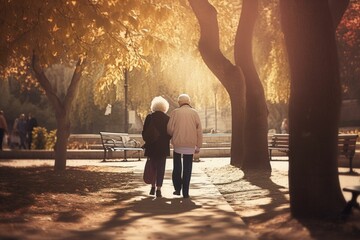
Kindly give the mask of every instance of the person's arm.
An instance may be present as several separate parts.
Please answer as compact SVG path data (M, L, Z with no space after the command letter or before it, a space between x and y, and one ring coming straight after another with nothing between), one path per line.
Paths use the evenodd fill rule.
M197 127L196 125L197 135L197 144L195 152L198 153L200 152L200 148L202 147L203 137L202 127L200 118L198 114L196 114L196 123Z
M169 121L167 125L167 132L171 137L173 136L174 128L174 116L173 111L171 115L170 113L170 117Z
M7 123L5 118L3 117L0 118L2 122L2 125L4 126L4 130L6 134L8 131Z
M150 120L150 115L147 115L144 122L142 133L142 137L145 142L144 136L144 132L147 128L149 124Z

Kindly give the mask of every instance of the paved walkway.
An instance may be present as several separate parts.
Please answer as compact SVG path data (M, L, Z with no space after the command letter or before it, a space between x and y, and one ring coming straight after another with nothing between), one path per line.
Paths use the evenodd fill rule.
M218 158L216 159L206 159L199 163L194 163L190 189L190 199L184 199L180 196L174 196L171 178L172 161L168 158L167 162L165 178L162 190L162 198L158 198L147 196L151 186L143 183L141 178L145 160L129 162L113 162L103 163L97 160L68 160L67 165L70 166L82 165L115 166L125 166L132 169L137 177L135 186L140 186L133 190L142 193L124 202L126 210L117 213L117 219L116 224L108 228L104 228L100 235L93 235L89 233L81 239L99 239L124 239L128 240L157 239L184 239L189 240L206 238L207 240L224 239L228 240L237 239L256 239L256 234L250 231L239 216L225 200L218 190L210 181L202 169L205 167L210 167L223 166L229 163L229 158ZM10 161L0 161L0 166L5 165L27 166L32 165L41 165L45 163L53 165L53 161L41 160L12 160ZM351 185L360 180L359 176L340 175L340 181L342 186ZM272 161L272 166L276 169L287 170L288 166L288 161ZM347 193L343 193L348 201L351 196Z
M209 239L256 239L254 234L248 230L246 226L239 216L230 206L214 185L210 182L208 178L197 163L193 163L193 171L190 190L190 198L186 199L172 194L173 190L171 179L172 160L168 160L166 173L162 191L163 197L158 199L151 197L140 196L130 200L134 207L126 213L126 218L132 219L132 226L122 226L125 239L200 239L204 238ZM144 192L144 195L148 194L150 189L149 185L144 185L137 190ZM141 175L144 164L138 164L135 171Z
M81 239L118 239L134 240L153 239L171 240L176 239L192 240L204 238L208 240L227 239L225 240L240 239L256 239L256 235L250 231L239 216L226 201L217 189L210 181L207 176L201 169L210 162L194 163L190 189L190 198L185 199L180 196L174 196L171 179L172 159L167 159L165 178L162 190L163 198L156 198L148 195L151 186L143 183L142 176L145 160L140 161L116 162L103 163L97 160L67 160L67 166L87 165L110 166L125 166L131 168L137 177L135 186L140 186L133 191L143 193L132 198L123 203L126 210L116 213L117 217L117 224L108 228L104 228L100 235L87 233L85 238L81 237ZM0 167L3 165L24 166L49 164L53 166L53 161L43 160L12 160L8 161L0 162ZM212 160L211 163L213 167L217 164L222 167L227 161L223 159Z

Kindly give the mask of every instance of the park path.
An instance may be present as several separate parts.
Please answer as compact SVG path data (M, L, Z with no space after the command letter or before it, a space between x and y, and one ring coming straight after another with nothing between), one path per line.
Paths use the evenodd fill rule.
M190 193L190 199L184 199L180 196L171 195L173 191L171 179L172 160L167 160L165 180L162 191L164 197L158 199L148 196L150 187L142 182L142 172L146 160L125 162L115 161L105 163L98 160L68 160L68 166L81 166L85 165L125 167L134 172L135 180L132 184L136 193L122 202L121 206L110 206L111 211L98 214L109 218L100 226L83 226L83 228L70 230L65 233L61 232L55 236L44 233L40 239L48 239L75 240L79 239L98 240L113 240L124 239L128 240L157 239L200 239L205 238L210 240L215 239L256 239L256 234L250 231L239 216L226 201L215 186L204 172L204 168L220 167L230 163L228 158L206 158L199 162L194 162ZM20 160L0 161L0 166L15 166L20 167L42 165L53 165L53 160ZM360 181L359 175L340 174L340 182L342 187L355 184ZM288 171L288 161L271 161L274 171ZM280 178L273 179L278 184L287 188L287 179L285 175ZM350 194L345 191L344 195L347 200L351 198ZM349 169L339 168L341 172ZM57 231L53 228L52 233Z
M190 198L186 199L172 194L173 190L171 180L171 173L172 165L171 161L167 161L167 168L164 182L162 192L163 197L158 199L151 197L138 196L128 201L134 207L125 213L124 219L129 219L131 223L129 226L125 225L121 226L124 238L123 239L207 239L256 239L255 234L248 230L246 226L240 217L231 207L217 189L210 181L206 175L196 163L193 164L193 171L190 190ZM138 164L134 171L138 177L142 175L143 164ZM149 185L144 185L139 187L138 191L144 192L145 196L149 191Z
M64 232L54 229L50 233L36 234L37 239L57 239L76 240L80 239L95 240L134 240L151 239L172 240L176 239L193 240L203 239L212 240L224 239L229 240L238 239L250 240L257 239L256 234L249 230L241 218L232 208L203 171L204 166L214 167L223 165L228 161L221 159L206 159L199 163L194 162L190 190L190 198L185 199L180 196L174 196L171 179L172 159L167 159L165 177L162 189L163 198L157 198L148 195L151 186L143 183L142 174L145 163L145 158L140 161L132 160L127 162L115 161L105 163L98 160L67 160L67 166L78 166L89 165L106 167L107 166L119 166L131 169L134 173L135 179L133 183L134 188L131 192L139 193L123 201L120 207L115 207L115 211L100 213L95 214L109 219L100 226L89 229L87 225L77 230ZM52 165L54 160L37 160L20 159L1 162L0 166L14 166L19 167L45 165ZM34 239L30 237L26 239Z

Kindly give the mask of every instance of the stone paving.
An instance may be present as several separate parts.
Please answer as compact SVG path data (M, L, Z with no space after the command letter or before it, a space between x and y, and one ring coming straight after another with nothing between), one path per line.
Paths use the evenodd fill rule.
M104 239L188 239L198 239L205 238L210 240L215 239L257 239L256 234L250 231L239 216L226 201L215 186L211 183L208 177L203 171L203 167L212 167L223 166L229 163L229 158L208 158L200 160L202 162L194 162L190 190L190 198L186 199L172 194L173 190L171 179L172 160L167 160L165 179L162 190L162 198L151 197L147 195L151 186L144 184L137 184L139 187L133 190L144 193L127 200L124 204L130 206L123 214L120 219L122 224L103 232ZM68 160L67 165L70 166L87 165L108 166L126 166L132 169L137 177L136 181L142 182L141 178L145 160L140 161L130 161L126 162L116 161L104 163L98 160ZM48 164L53 165L53 160L30 160L0 160L0 166L30 166ZM340 180L341 186L351 185L360 183L360 176L341 175ZM271 161L272 167L286 171L288 167L288 161ZM346 200L350 199L350 194L344 193ZM90 235L85 239L93 239ZM346 168L339 170L346 171Z

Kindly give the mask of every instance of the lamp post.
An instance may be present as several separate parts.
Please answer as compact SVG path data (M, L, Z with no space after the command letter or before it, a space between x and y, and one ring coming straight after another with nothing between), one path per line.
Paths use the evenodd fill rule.
M128 119L128 70L126 67L124 70L124 132L127 133L128 133L128 124L129 126Z

